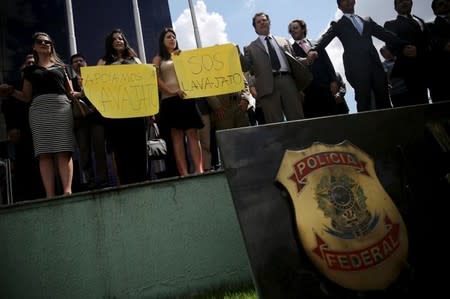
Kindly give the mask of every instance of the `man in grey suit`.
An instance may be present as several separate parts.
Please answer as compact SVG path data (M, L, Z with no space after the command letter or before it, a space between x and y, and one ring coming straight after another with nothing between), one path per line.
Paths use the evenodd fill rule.
M245 61L251 75L254 75L254 86L256 89L256 100L262 109L266 123L281 122L285 120L295 120L304 118L303 109L300 96L300 92L298 91L287 60L284 51L287 51L292 54L292 48L288 40L284 38L272 35L270 32L270 19L268 15L262 12L256 14L253 18L253 26L259 37L244 48Z
M313 49L323 49L337 36L340 40L344 49L343 60L346 78L355 91L355 97L358 112L367 110L388 108L392 107L389 98L387 78L377 51L373 44L372 37L373 36L404 51L413 51L416 47L408 45L405 41L398 38L392 33L386 30L381 26L376 23L370 18L363 18L354 14L355 0L337 0L338 8L345 14L339 20L332 22L328 31L321 36L317 44ZM374 103L372 103L372 93L374 97Z

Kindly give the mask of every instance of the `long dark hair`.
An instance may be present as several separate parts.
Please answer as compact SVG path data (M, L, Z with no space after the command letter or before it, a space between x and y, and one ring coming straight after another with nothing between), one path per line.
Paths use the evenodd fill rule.
M117 52L113 47L113 38L114 34L119 33L122 37L124 44L125 49L123 53L122 54L122 58L126 59L135 57L139 57L138 56L134 50L134 49L130 47L128 42L124 33L121 29L114 29L113 31L108 34L105 40L105 54L103 58L107 65L115 61L119 58L119 56Z
M164 40L166 35L168 32L172 33L176 38L176 34L175 32L172 28L166 27L161 32L159 38L159 56L164 60L169 60L171 57L171 55L164 44ZM178 50L179 48L178 43L178 39L176 42L175 50Z

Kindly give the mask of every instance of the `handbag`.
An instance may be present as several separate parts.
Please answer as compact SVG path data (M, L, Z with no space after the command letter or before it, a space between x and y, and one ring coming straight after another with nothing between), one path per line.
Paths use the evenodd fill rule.
M167 147L166 143L164 139L160 137L159 129L156 123L157 122L152 121L148 129L147 140L147 150L149 158L155 160L164 159L167 153Z
M73 107L72 105L73 117L76 119L83 118L92 113L93 112L91 108L87 105L87 103L82 100L75 97L73 97L72 99Z
M66 81L65 80L66 93L68 97L71 101L72 103L72 107L73 117L77 119L82 118L89 114L91 110L85 102L80 99L79 99L73 95L73 87L69 76L67 72L67 69L65 67L63 68Z

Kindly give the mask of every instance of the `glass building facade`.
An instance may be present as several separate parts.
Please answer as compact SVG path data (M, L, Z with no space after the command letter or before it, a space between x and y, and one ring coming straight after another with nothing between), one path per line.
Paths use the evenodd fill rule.
M62 59L68 64L71 53L69 32L68 13L65 0L42 0L38 1L30 0L2 0L2 8L0 12L0 82L8 82L17 79L19 75L18 70L26 54L31 52L32 42L31 38L34 32L41 31L49 33L55 42L55 48ZM138 52L138 41L133 10L133 0L72 0L72 12L76 45L76 52L82 53L87 59L89 65L95 65L104 54L104 44L106 35L114 29L119 28L124 31L131 46ZM138 2L143 42L147 62L151 62L151 58L157 53L159 33L163 27L171 26L171 21L168 1L162 0L143 0Z

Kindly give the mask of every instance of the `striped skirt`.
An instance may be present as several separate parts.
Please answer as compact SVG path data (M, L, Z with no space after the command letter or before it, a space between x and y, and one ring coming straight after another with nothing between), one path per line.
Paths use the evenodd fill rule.
M34 98L31 104L29 112L30 127L32 132L35 156L42 154L56 153L61 152L73 152L75 141L73 129L73 119L71 103L66 95L54 94L43 94Z

